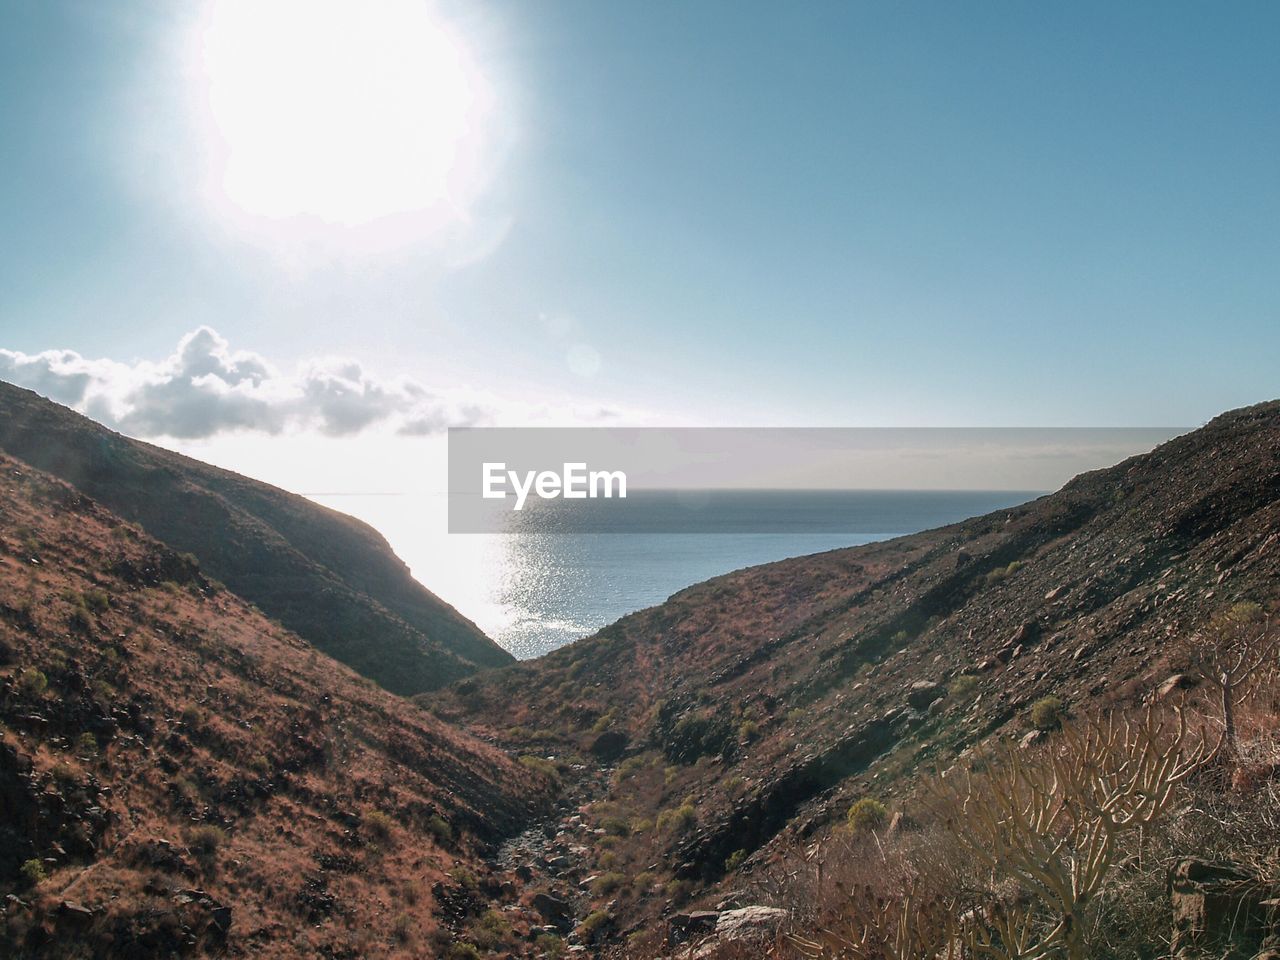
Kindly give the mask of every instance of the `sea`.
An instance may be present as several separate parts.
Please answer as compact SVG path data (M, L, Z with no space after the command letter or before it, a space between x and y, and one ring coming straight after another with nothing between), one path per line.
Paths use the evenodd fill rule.
M630 613L655 605L686 587L748 566L893 538L1014 506L1042 495L1035 491L637 491L629 496L625 511L593 501L549 501L546 509L513 516L508 533L448 534L441 518L442 502L412 505L396 497L359 505L346 498L328 504L361 517L383 532L420 581L479 625L486 633L520 659L534 658L588 635Z

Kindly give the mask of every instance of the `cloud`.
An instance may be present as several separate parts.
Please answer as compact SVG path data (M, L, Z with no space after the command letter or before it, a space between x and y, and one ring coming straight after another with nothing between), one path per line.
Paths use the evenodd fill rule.
M449 402L412 379L380 380L349 359L333 358L306 361L295 374L285 375L259 354L232 350L226 339L207 326L185 335L172 355L159 363L143 361L132 364L88 359L71 350L52 350L32 355L0 349L0 378L36 391L133 436L203 439L227 432L250 431L274 435L293 430L314 430L331 437L350 436L380 425L403 435L420 436L439 432L450 426L473 425L488 419L488 410L476 404Z

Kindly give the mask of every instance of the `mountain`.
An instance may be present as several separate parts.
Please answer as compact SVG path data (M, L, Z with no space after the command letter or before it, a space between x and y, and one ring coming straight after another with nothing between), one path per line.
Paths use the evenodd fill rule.
M1186 642L1212 615L1241 602L1274 602L1280 580L1280 402L1234 411L1143 456L1075 478L1058 492L1018 507L908 537L746 569L693 587L545 657L464 680L425 699L438 714L515 749L597 757L612 779L585 813L587 828L608 833L585 857L580 872L646 878L640 886L606 884L582 909L607 911L617 935L644 935L685 902L709 904L745 886L787 851L832 834L859 797L891 804L908 795L920 770L947 767L981 744L1036 737L1028 715L1041 698L1056 697L1067 712L1138 703L1186 666ZM548 884L568 883L578 875L551 872Z
M204 571L321 650L399 694L413 694L434 688L483 668L509 664L513 658L470 621L418 583L380 535L364 523L274 487L123 436L27 390L0 381L0 450L64 481L178 551L194 554Z
M453 941L450 926L502 893L483 865L496 844L551 808L554 782L496 749L456 731L333 660L229 590L207 579L193 558L176 552L73 488L5 455L0 457L0 760L0 955L15 957L139 957L203 955L306 958L438 955ZM135 448L103 434L104 457L126 458Z

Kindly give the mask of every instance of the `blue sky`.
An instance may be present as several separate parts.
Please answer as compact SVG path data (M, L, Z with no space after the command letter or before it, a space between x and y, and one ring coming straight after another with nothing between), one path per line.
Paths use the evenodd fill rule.
M419 223L390 239L380 224L283 223L210 204L197 172L212 151L198 117L203 81L189 61L203 20L160 3L0 2L0 347L29 357L54 348L116 364L101 376L154 380L175 375L178 340L205 324L227 341L213 350L252 352L284 372L323 357L359 362L359 376L342 380L387 405L416 403L391 378L410 378L439 397L430 422L444 424L460 403L506 409L610 410L643 422L781 425L1195 425L1222 410L1276 396L1280 254L1279 7L1273 4L741 3L474 2L429 8L463 47L492 98L458 226ZM271 428L342 433L332 407L313 418L283 414ZM309 396L310 375L281 373L281 392ZM228 419L228 432L268 421Z

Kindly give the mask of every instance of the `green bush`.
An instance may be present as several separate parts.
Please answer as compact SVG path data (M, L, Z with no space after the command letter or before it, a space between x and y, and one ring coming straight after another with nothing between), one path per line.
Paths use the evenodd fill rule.
M657 820L657 828L664 831L668 830L675 833L685 832L696 823L696 811L693 805L689 803L685 803L678 807L665 810L660 813Z
M1005 579L1018 571L1025 564L1021 561L1013 561L1006 566L996 568L988 572L985 579L987 583L992 584L999 582Z
M545 758L531 754L519 756L519 762L527 768L543 775L554 781L558 781L559 773L554 762Z
M752 743L759 738L759 724L753 720L745 720L740 724L738 732L739 740L744 743Z
M99 746L95 737L92 733L86 732L78 736L75 742L75 753L80 756L96 756L98 752Z
M47 876L43 863L38 859L32 859L25 861L21 866L20 871L23 881L29 886L35 886L45 880Z
M19 691L28 696L41 696L49 686L47 676L39 670L32 668L23 670L19 677L18 684Z
M874 831L883 827L888 818L888 811L884 804L874 798L864 797L852 804L847 813L847 824L856 833L864 833Z
M620 817L606 817L601 822L601 827L605 830L608 835L625 838L631 834L631 828L627 820Z
M949 693L952 698L959 699L964 698L972 694L979 687L980 682L976 676L967 674L963 674L954 678L949 686Z
M578 933L582 940L589 943L610 923L611 918L606 910L596 910L589 914L578 927Z
M438 842L447 842L453 840L453 832L449 823L438 815L434 815L428 819L426 826L428 830Z
M564 955L565 949L563 940L554 934L544 933L537 936L532 944L541 956L550 960L559 960Z
M738 849L731 854L725 861L724 868L726 873L732 872L738 869L746 859L748 852L744 849Z
M481 960L482 955L478 949L472 943L453 943L445 954L446 960Z
M386 841L390 838L394 824L393 818L385 812L378 810L374 810L364 815L362 819L362 825L366 832L372 840L381 843Z
M1059 698L1052 696L1047 696L1036 701L1031 707L1029 715L1032 725L1037 729L1043 731L1049 731L1060 727L1065 714L1065 706Z
M493 909L488 909L473 926L471 932L471 940L476 946L485 951L491 953L496 951L508 941L511 935L511 928L509 923L502 913Z
M607 895L621 888L625 881L625 877L619 872L609 872L600 875L594 879L591 886L592 894L598 897Z

